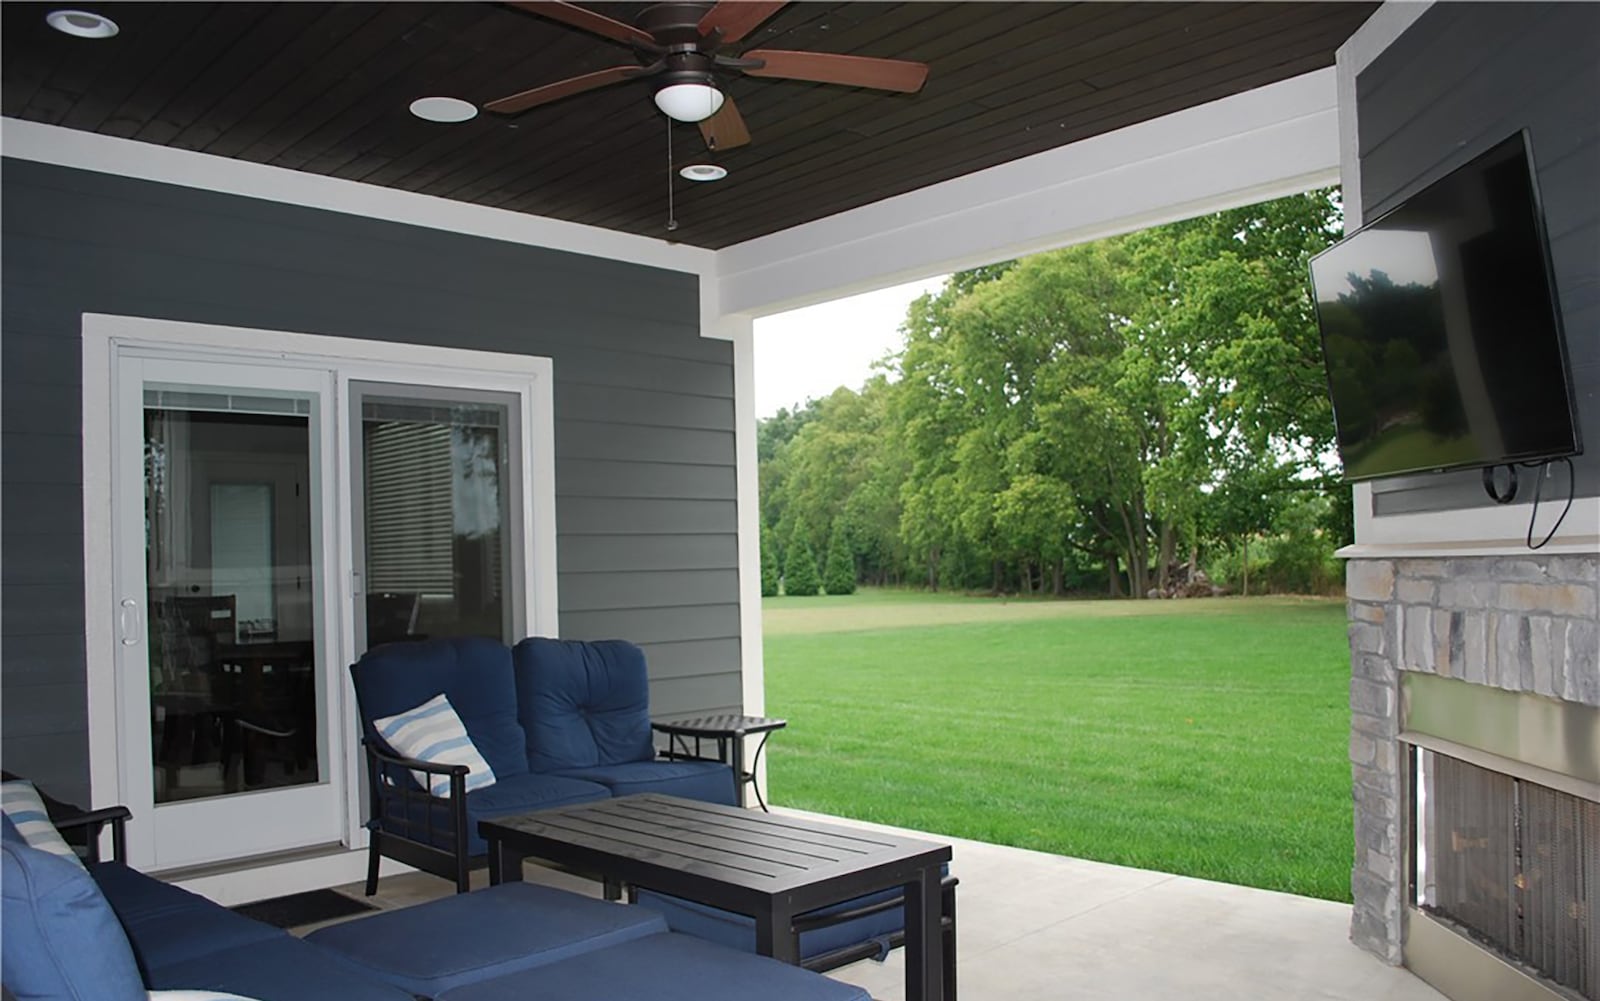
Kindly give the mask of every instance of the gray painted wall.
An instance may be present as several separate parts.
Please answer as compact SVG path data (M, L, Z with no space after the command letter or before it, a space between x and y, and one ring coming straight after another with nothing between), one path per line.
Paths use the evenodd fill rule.
M565 638L624 637L644 645L651 666L653 711L664 713L736 709L742 700L739 643L732 348L699 336L697 278L674 272L347 215L5 158L0 164L4 252L0 414L0 699L0 756L6 769L31 775L61 798L88 801L83 621L81 438L81 313L95 312L549 356L554 365L560 629Z
M1518 3L1437 4L1357 77L1359 144L1363 219L1372 219L1520 128L1529 129L1567 342L1585 454L1576 459L1578 496L1600 495L1600 195L1600 117L1595 111L1600 90L1600 5L1585 3ZM1374 483L1374 506L1378 514L1488 506L1477 471L1383 479ZM1565 475L1551 481L1560 487L1557 505L1565 501Z

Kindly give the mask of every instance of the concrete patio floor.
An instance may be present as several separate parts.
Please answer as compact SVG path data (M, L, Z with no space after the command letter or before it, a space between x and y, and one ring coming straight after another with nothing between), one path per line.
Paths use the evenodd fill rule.
M1405 970L1389 967L1348 942L1349 905L953 838L937 838L954 845L952 872L959 876L958 988L966 1001L1058 1001L1133 1001L1170 998L1185 1001L1442 1001L1443 996ZM866 960L829 974L866 988L877 1001L904 1001L902 949L881 964ZM411 905L449 893L448 882L422 873L383 878L376 901L385 908ZM527 879L599 896L598 883L530 864L524 869ZM879 826L801 813L829 822ZM360 898L360 883L338 888ZM473 875L475 887L485 880L481 870Z

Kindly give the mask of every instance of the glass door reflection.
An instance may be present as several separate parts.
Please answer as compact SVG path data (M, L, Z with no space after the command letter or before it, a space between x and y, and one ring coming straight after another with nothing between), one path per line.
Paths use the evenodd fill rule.
M359 578L365 586L357 616L360 648L437 636L482 636L511 642L520 635L521 547L519 524L520 469L516 468L517 400L508 394L459 392L417 387L352 383L352 404L359 416L357 436L360 512Z
M317 696L311 481L312 424L310 400L261 398L247 401L231 394L147 389L143 411L145 534L152 753L155 802L159 804L320 782Z

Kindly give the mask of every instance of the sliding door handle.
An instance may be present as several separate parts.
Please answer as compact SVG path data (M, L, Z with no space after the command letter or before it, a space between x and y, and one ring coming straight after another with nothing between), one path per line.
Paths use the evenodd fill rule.
M123 646L134 646L139 642L141 634L141 618L138 600L131 598L126 598L121 601L118 618L121 635L120 641Z

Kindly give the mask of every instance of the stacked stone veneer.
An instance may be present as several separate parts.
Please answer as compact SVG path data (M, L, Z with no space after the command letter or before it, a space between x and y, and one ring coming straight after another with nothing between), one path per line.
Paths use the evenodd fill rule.
M1352 657L1350 752L1355 812L1352 941L1392 963L1401 962L1402 856L1400 817L1399 679L1403 670L1432 674L1489 686L1600 706L1600 555L1532 555L1512 557L1352 559L1347 566L1349 634Z

